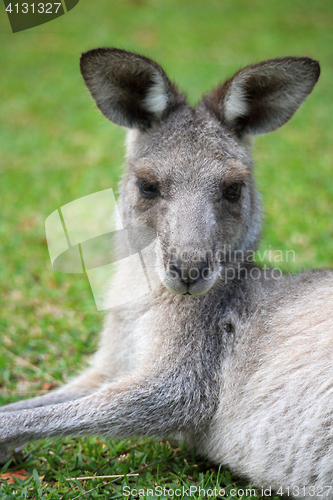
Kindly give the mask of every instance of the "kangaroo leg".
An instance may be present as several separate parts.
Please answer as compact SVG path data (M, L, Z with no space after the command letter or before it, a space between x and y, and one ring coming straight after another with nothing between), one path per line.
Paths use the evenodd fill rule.
M102 375L94 369L89 369L77 378L61 387L45 395L25 400L23 400L0 407L0 414L6 412L13 412L26 409L31 409L51 405L58 404L88 396L98 390L104 381Z
M6 461L15 448L28 441L57 436L102 435L120 436L125 435L163 435L187 429L197 430L211 418L217 404L218 392L211 380L204 383L193 373L180 374L178 369L175 373L163 376L157 374L146 378L136 379L130 378L122 382L105 385L94 394L67 402L54 405L5 413L0 413L0 462Z

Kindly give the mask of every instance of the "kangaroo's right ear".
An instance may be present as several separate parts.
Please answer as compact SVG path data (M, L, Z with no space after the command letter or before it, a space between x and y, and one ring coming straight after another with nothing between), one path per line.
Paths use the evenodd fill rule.
M81 73L86 84L99 109L110 120L119 125L131 128L145 129L151 126L153 122L159 121L163 118L175 107L185 102L184 96L178 92L168 79L162 68L153 61L145 57L119 49L111 48L97 48L82 54L80 62Z
M288 121L312 90L319 77L320 69L318 62L306 57L285 57L266 61L247 67L240 71L232 78L203 98L204 104L224 123L240 137L249 134L259 134L273 131Z

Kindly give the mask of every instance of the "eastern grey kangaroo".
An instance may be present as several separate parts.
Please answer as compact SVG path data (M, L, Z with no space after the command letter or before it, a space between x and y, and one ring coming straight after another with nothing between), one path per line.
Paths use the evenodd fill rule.
M235 473L247 477L253 485L275 489L290 487L297 498L333 498L333 272L324 270L277 276L246 258L257 246L261 228L261 208L253 178L250 136L275 130L288 121L314 87L320 72L318 62L305 57L286 57L267 61L247 67L203 98L195 108L188 105L185 98L170 81L160 66L145 57L113 48L99 48L82 54L81 71L85 82L100 111L114 123L129 129L127 143L127 169L121 184L119 204L124 227L150 228L157 234L148 271L155 274L155 284L149 292L128 303L110 309L106 316L99 347L89 369L72 382L49 394L2 407L0 415L0 461L7 462L15 449L28 441L46 437L95 434L113 436L178 434L211 461L226 465ZM111 287L121 295L132 269L117 274Z

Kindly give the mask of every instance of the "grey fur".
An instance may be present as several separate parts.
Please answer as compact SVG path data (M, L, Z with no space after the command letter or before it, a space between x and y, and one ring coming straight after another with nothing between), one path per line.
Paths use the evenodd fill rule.
M251 151L248 134L267 132L280 126L288 120L311 91L319 76L319 64L308 58L282 58L247 67L206 97L193 110L169 81L162 69L147 58L114 49L96 49L81 56L81 69L85 82L101 110L109 119L133 129L128 136L127 170L122 182L120 201L121 215L126 226L154 229L158 236L149 271L156 283L151 292L130 303L111 310L106 317L99 348L89 369L76 380L48 395L2 407L0 415L0 460L6 461L16 447L30 440L53 436L93 434L116 435L156 435L179 434L209 459L247 477L256 486L314 488L319 499L320 487L333 486L333 382L333 316L332 271L316 271L276 278L274 272L254 265L246 258L256 247L261 231L261 208L253 179ZM120 294L126 284L126 274L120 269L112 287ZM332 490L325 498L333 498ZM307 497L300 491L299 498Z

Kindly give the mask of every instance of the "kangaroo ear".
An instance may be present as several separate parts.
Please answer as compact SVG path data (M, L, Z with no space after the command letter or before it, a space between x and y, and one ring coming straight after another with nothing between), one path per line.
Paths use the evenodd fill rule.
M111 48L97 48L82 54L80 62L81 73L86 84L99 109L110 120L119 125L131 128L139 128L144 129L151 126L153 122L159 121L178 105L185 102L185 98L174 88L160 66L149 59L123 50Z
M242 69L232 78L203 98L203 103L212 111L230 128L240 137L246 134L258 134L273 131L287 122L312 90L319 77L320 69L318 62L309 58L301 57L287 57L267 61Z

